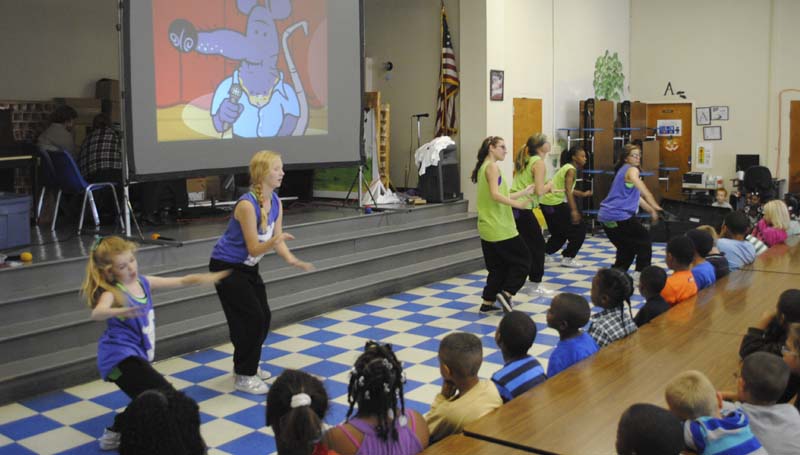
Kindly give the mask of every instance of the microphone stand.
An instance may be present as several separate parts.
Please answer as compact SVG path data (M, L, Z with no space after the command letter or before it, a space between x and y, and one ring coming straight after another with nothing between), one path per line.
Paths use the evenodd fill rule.
M414 159L414 153L421 145L421 118L425 118L429 117L429 113L423 113L419 114L415 114L410 116L412 122L410 126L411 131L413 135L413 120L416 119L417 143L416 149L413 146L413 136L412 137L410 142L409 151L409 159L408 159L405 173L404 186L407 192L408 188L408 181L410 173L410 164Z

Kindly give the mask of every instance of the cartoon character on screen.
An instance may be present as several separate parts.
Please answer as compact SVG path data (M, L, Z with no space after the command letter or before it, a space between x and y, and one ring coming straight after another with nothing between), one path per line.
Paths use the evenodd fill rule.
M219 55L232 60L239 61L239 65L230 76L220 81L213 96L210 112L215 130L221 134L231 129L234 137L264 137L298 135L303 135L308 124L309 112L308 104L301 80L294 64L288 44L288 40L292 33L300 27L307 36L309 24L304 20L287 27L279 39L275 21L286 19L291 13L291 0L265 0L266 4L262 5L260 0L237 0L237 9L248 16L246 32L228 29L197 31L193 24L183 19L174 20L169 27L169 39L174 47L184 53L195 52L206 55ZM292 81L292 85L285 82L283 72L278 69L278 58L282 47Z

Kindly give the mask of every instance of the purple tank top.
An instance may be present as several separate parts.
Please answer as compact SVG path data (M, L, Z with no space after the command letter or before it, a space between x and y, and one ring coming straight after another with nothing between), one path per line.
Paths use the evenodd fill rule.
M213 248L211 256L214 259L233 264L239 264L243 263L250 266L256 265L261 257L254 258L249 256L242 231L241 224L232 216L225 231ZM265 242L271 238L273 232L274 224L278 217L280 208L280 199L274 191L272 194L270 211L267 217L267 229L263 231L259 228L259 242ZM241 196L237 204L246 200L254 206L256 214L257 225L260 225L261 213L261 207L252 191Z
M142 307L141 313L136 317L130 318L114 317L107 320L107 327L98 342L97 365L102 378L107 379L112 370L121 362L129 357L138 357L151 363L154 357L155 339L155 326L153 306L149 281L143 276L138 277L145 294L144 298L138 299L125 292L129 307Z
M395 423L398 433L398 439L395 441L390 438L386 441L381 440L371 425L357 418L352 419L347 422L354 427L365 436L359 445L357 440L346 428L344 424L338 426L346 436L357 448L356 455L413 455L421 452L423 448L415 433L416 423L414 415L410 411L406 411L407 424L402 426L400 422Z
M601 203L598 214L598 222L622 221L627 220L636 215L639 206L640 192L634 185L631 189L626 185L625 178L627 171L632 166L625 164L619 169L614 178L609 192L607 196Z

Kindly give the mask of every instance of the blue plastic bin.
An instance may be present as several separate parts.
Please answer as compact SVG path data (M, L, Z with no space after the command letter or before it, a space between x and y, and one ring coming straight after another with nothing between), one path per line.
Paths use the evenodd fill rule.
M31 196L11 193L0 192L0 250L26 245L30 243L30 224Z

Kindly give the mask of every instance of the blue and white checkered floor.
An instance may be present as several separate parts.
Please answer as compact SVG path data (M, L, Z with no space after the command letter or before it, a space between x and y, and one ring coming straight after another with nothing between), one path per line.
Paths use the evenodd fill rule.
M349 369L369 338L391 343L404 366L408 379L405 390L406 405L425 413L441 385L437 357L438 341L450 331L466 331L482 336L485 354L480 376L486 379L502 366L502 357L492 337L502 314L479 314L477 310L487 271L482 270L363 304L353 306L275 330L270 333L262 353L263 366L276 376L285 368L301 369L324 378L332 402L327 421L332 426L343 421L347 408L346 394ZM0 407L0 454L101 454L96 439L111 422L114 414L128 405L128 398L112 384L100 380ZM203 435L213 454L262 454L275 452L275 445L271 430L265 426L265 397L250 396L233 390L231 344L158 362L155 366L175 386L193 397L200 405ZM546 270L545 285L553 290L583 294L589 299L592 278L597 268L612 265L615 249L604 237L589 237L577 258L587 266L581 269L568 269L553 265ZM530 352L546 367L550 352L558 340L557 332L546 327L547 299L530 299L520 293L515 300L516 309L529 313L537 323L539 334ZM654 263L664 267L664 245L654 245ZM638 293L634 297L635 309L643 303Z

